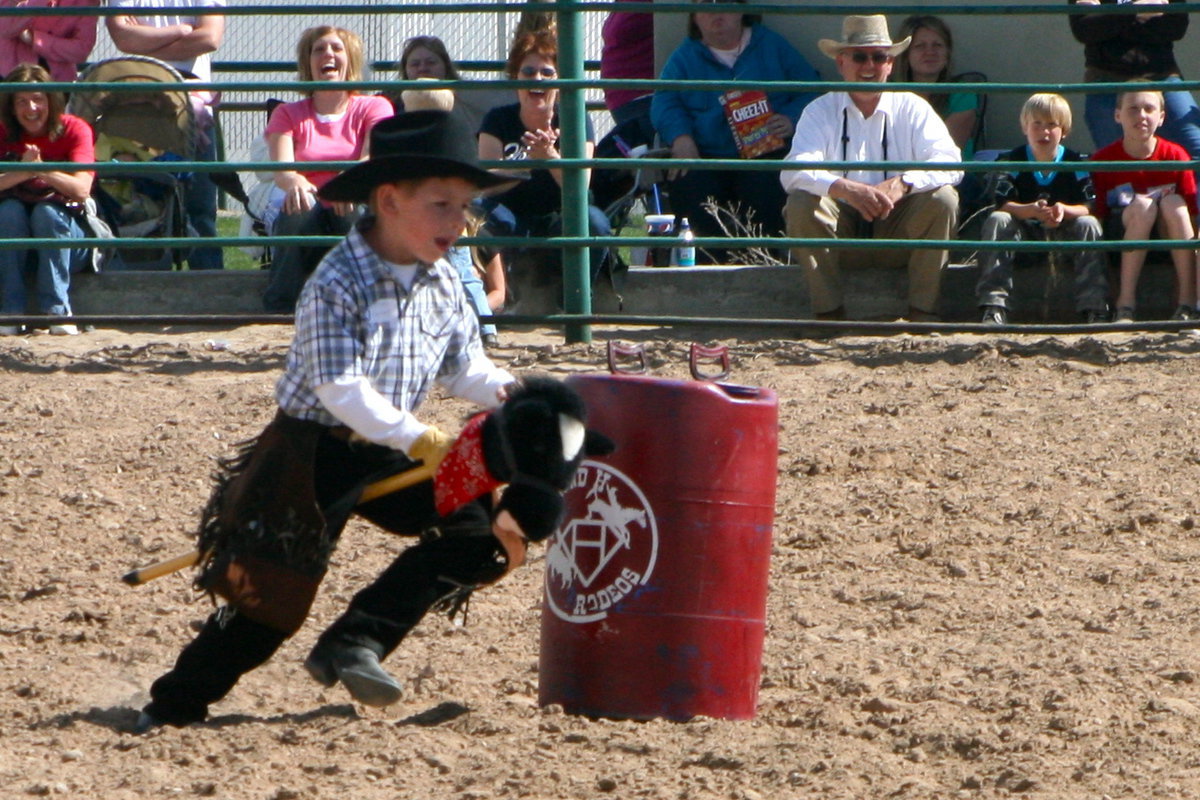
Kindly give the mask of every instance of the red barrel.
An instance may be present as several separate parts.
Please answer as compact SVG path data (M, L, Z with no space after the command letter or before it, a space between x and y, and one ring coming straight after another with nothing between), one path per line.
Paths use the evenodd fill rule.
M685 720L699 715L729 719L754 718L760 679L777 464L777 398L771 390L705 382L669 380L630 375L580 375L567 380L586 400L590 426L615 440L617 451L602 459L585 461L567 495L567 513L559 533L549 541L541 629L539 703L561 705L567 712L599 717Z

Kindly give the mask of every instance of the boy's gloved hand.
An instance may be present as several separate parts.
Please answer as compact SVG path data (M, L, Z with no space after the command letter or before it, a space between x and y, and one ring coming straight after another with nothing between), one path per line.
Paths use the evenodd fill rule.
M410 458L423 462L426 466L435 467L440 463L455 442L455 437L449 435L433 426L429 426L412 444L407 454Z

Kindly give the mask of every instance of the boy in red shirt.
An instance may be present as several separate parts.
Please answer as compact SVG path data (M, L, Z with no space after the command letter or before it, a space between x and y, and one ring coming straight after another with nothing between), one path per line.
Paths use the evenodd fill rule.
M1182 165L1178 171L1101 171L1092 173L1096 193L1095 215L1115 231L1123 229L1124 240L1145 240L1156 226L1161 236L1170 239L1194 239L1193 219L1197 213L1197 187L1192 171ZM1154 135L1165 119L1163 94L1159 91L1129 90L1118 95L1116 117L1123 130L1123 138L1095 152L1092 161L1189 161L1190 157L1182 147ZM1178 304L1171 320L1196 319L1196 299L1195 250L1175 249L1170 252L1176 273ZM1120 282L1114 322L1132 322L1134 318L1137 282L1146 256L1146 250L1124 250L1120 260Z

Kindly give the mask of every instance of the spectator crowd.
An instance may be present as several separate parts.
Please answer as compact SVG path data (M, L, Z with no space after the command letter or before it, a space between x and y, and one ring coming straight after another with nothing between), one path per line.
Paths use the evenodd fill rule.
M703 238L729 238L731 247L701 247L700 264L737 263L739 236L800 238L812 242L774 254L803 272L817 319L847 319L841 265L849 251L819 242L864 238L947 242L969 214L982 219L981 240L1000 241L1194 240L1198 210L1193 161L1200 155L1200 110L1189 91L1148 89L1140 83L1183 80L1172 48L1186 33L1189 17L1166 7L1177 0L1134 0L1138 13L1104 13L1125 0L1067 0L1096 10L1069 15L1070 32L1084 47L1084 81L1129 82L1124 92L1086 94L1084 118L1097 149L1088 157L1064 144L1074 122L1069 102L1055 93L1028 97L1017 119L1025 141L988 152L982 140L986 96L953 88L956 80L985 81L981 73L958 71L951 27L934 15L911 16L892 33L884 15L847 16L838 33L817 42L838 82L827 91L763 89L763 83L822 81L821 73L758 14L698 8L688 15L686 36L656 72L653 15L613 10L604 22L600 77L707 82L695 88L607 87L604 99L622 155L630 142L661 146L682 162L655 187L654 201ZM527 15L513 39L504 76L531 83L508 95L468 88L421 90L417 81L462 78L446 45L433 35L410 38L396 63L404 90L373 95L343 86L363 78L365 53L355 32L323 24L302 31L296 47L297 79L322 86L271 109L258 150L268 162L367 161L372 128L393 115L432 107L448 111L475 133L478 157L530 179L476 200L469 226L472 236L554 236L562 231L562 182L558 88L540 85L559 77L554 15ZM67 161L85 165L133 151L135 159L218 160L217 92L189 92L189 147L179 154L90 126L64 93L42 91L38 83L75 80L92 52L101 18L116 48L131 58L163 61L184 80L212 81L212 59L225 37L224 0L108 0L128 16L38 15L43 6L95 8L101 0L0 0L29 14L0 18L0 70L22 89L0 94L0 150L9 162ZM269 250L270 279L262 304L270 312L289 313L327 248L294 244L295 237L348 233L363 220L362 204L322 199L320 189L338 174L318 165L311 170L280 167L243 201L258 231L292 239ZM95 220L124 231L118 212L159 200L116 196L84 165L77 171L24 169L0 173L0 236L75 239L99 235ZM8 315L70 316L70 276L99 262L86 248L7 250L0 259L0 307ZM1133 247L1115 253L1072 247L1076 310L1085 323L1137 320L1138 284L1147 250ZM201 240L186 255L193 270L223 269L223 249L201 242L215 236L219 172L197 170L180 177L179 203L187 234ZM454 248L451 258L480 316L501 311L509 295L508 264L530 254L519 248ZM908 320L938 320L948 249L915 245L911 250L855 251L908 266ZM977 300L984 324L1009 325L1016 251L987 249L981 253ZM1174 320L1198 320L1196 249L1170 249L1175 278ZM618 282L625 266L615 248L592 247L590 279ZM697 167L703 159L777 160L775 170ZM611 236L614 222L599 201L587 211L591 236ZM1094 169L1088 165L1109 161L1181 162L1179 168ZM955 166L974 159L997 161L987 180ZM888 81L923 83L945 91L885 91ZM587 119L585 157L604 150ZM825 162L864 162L861 168L825 167ZM25 325L3 325L0 334L23 334ZM57 324L51 333L77 334L75 325ZM497 341L494 327L481 330L489 346ZM1057 165L1039 171L1030 161Z

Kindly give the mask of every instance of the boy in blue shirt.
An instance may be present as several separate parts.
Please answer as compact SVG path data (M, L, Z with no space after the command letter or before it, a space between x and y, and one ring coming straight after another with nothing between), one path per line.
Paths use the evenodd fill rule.
M1094 193L1088 171L1011 171L1000 179L995 196L995 209L984 223L981 239L989 241L1017 241L1028 239L1095 241L1103 237L1103 228L1090 211ZM1084 157L1060 143L1071 130L1072 116L1068 102L1058 94L1040 93L1030 97L1022 107L1020 121L1027 143L1001 156L999 161L1084 162ZM1014 251L989 250L982 255L981 272L976 291L984 324L1008 325L1008 298L1012 288ZM1077 249L1074 253L1076 309L1087 323L1108 322L1106 259L1102 251Z

